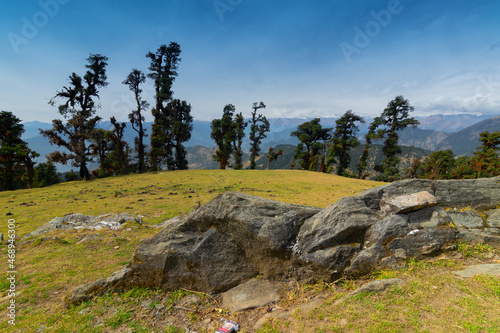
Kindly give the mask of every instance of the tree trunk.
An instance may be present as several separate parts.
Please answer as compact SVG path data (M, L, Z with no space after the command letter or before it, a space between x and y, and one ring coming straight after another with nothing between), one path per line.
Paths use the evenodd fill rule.
M80 166L80 180L84 180L86 181L90 180L90 175L85 162L83 162Z
M139 169L139 173L143 173L144 171L144 145L143 141L144 133L142 124L142 120L139 125L139 136L138 149Z

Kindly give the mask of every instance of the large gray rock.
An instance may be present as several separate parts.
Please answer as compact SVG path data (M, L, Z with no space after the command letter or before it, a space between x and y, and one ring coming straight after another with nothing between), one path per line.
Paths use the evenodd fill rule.
M227 192L192 212L185 217L171 223L156 235L143 241L135 251L132 262L119 274L121 281L114 279L111 285L106 279L94 286L90 284L79 289L76 294L83 295L87 289L97 294L119 287L130 287L137 286L162 288L168 290L174 290L180 287L212 293L226 291L258 275L272 279L288 277L296 271L292 264L292 248L298 232L305 220L319 212L319 208L301 206L283 203L236 192ZM83 297L74 295L67 297L68 302L77 301Z
M325 279L332 279L342 274L350 259L358 252L362 249L364 243L367 230L381 218L381 214L367 207L364 201L357 197L347 197L341 199L336 203L328 207L305 222L300 231L297 238L297 243L294 247L295 253L299 255L299 258L307 262L326 268L326 270L321 277Z
M386 268L393 268L408 258L415 258L422 259L454 248L454 241L458 232L455 228L447 227L447 223L451 221L442 208L438 207L432 207L404 215L395 215L389 216L377 222L366 231L364 248L351 259L351 263L344 273L351 275L363 275L377 267Z
M63 306L68 309L71 305L80 303L91 300L94 296L101 296L111 291L121 292L125 290L127 285L126 282L126 276L130 270L129 268L125 268L121 270L114 273L109 277L104 279L100 279L96 281L82 285L76 288L70 293L65 296L63 300Z
M64 230L73 229L77 230L84 229L96 230L107 229L116 230L120 229L125 222L133 222L142 223L141 219L137 218L130 214L115 214L117 215L108 214L97 216L92 216L80 214L70 214L63 217L56 217L44 225L32 232L24 236L24 239L33 236L38 236L54 230Z

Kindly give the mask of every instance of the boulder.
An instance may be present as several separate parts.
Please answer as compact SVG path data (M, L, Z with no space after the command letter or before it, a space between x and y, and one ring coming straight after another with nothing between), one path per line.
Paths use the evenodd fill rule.
M400 264L405 262L407 258L415 258L422 259L454 248L454 241L458 231L454 228L446 226L447 222L451 221L442 208L438 207L431 207L408 214L394 215L386 217L374 224L367 230L363 249L352 258L350 266L346 269L345 273L355 276L362 275L377 268L396 268Z
M292 247L299 231L305 220L319 212L320 208L308 207L283 203L236 192L228 192L217 197L205 205L193 211L185 217L168 224L156 235L143 241L136 250L130 264L123 270L116 274L120 279L104 280L81 287L66 298L69 302L83 300L86 291L98 294L117 288L138 286L162 288L168 290L175 290L181 287L210 293L226 291L258 275L264 278L273 279L288 277L296 271L292 264Z
M328 207L306 221L299 232L297 239L297 243L294 247L294 252L298 255L300 259L326 269L320 274L323 279L329 280L334 279L340 276L349 264L351 258L362 249L364 243L367 230L381 218L381 214L367 207L364 201L357 197L347 197L341 199L336 203Z
M380 201L380 208L384 213L385 215L389 215L401 213L407 213L418 210L423 208L437 205L436 199L433 195L426 191L422 191L422 192L394 197L390 197L384 198Z
M100 279L96 281L82 285L76 288L68 294L63 298L63 307L68 308L72 305L81 303L87 301L91 300L94 296L101 296L111 291L121 292L125 290L126 282L126 275L130 271L127 267L121 270L114 273L109 277L104 279Z
M97 216L92 216L80 214L70 214L63 217L56 217L44 225L32 232L25 235L23 239L33 236L38 236L53 230L64 230L73 229L77 230L84 229L96 230L107 229L116 230L120 229L125 222L135 222L140 223L142 222L140 218L136 218L130 214L119 214L115 215L109 214Z

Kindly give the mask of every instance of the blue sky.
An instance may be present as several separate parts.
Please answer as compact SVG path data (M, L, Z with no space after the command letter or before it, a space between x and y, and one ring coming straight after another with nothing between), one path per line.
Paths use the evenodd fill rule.
M180 44L182 51L178 77L173 86L175 97L191 102L194 119L209 120L219 117L225 104L234 103L238 112L249 115L252 103L262 101L268 106L263 113L269 117L329 117L342 114L349 108L360 115L377 116L395 96L402 94L415 106L415 115L470 113L500 115L500 1L431 0L337 1L287 0L165 0L161 1L91 0L18 1L1 1L0 9L0 109L11 111L24 121L49 121L59 117L55 108L46 103L67 83L70 73L84 74L85 59L91 53L100 53L109 57L108 87L101 90L101 108L98 112L105 120L112 116L124 122L134 104L126 87L121 83L133 67L147 72L148 60L144 54L172 41ZM152 103L153 97L152 81L148 81L144 88L145 97Z

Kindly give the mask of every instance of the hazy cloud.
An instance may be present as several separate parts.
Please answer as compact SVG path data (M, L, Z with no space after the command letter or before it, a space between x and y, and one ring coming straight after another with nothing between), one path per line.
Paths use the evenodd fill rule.
M489 51L491 52L497 50L495 49L500 48L500 41L490 46L488 50Z

